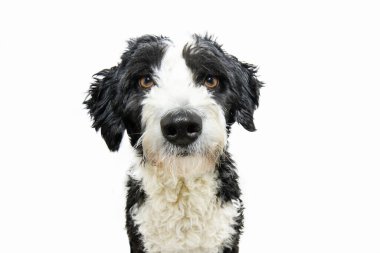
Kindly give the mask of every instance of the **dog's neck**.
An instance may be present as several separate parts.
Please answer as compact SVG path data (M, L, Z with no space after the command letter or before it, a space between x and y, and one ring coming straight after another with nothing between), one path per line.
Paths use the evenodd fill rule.
M221 248L231 242L227 239L237 232L233 229L234 217L238 217L238 209L232 203L222 204L222 199L218 198L218 190L219 182L216 162L205 161L200 157L182 157L169 165L165 162L152 164L146 161L138 165L136 169L140 172L141 189L146 195L146 201L141 205L136 205L132 210L132 216L134 220L144 234L146 242L145 247L153 252L220 252ZM176 249L184 249L181 251Z
M164 191L168 198L167 202L175 202L181 195L185 195L189 192L195 190L195 188L203 188L208 191L215 193L216 187L216 176L215 172L216 168L216 162L207 158L194 156L187 156L185 157L180 157L166 161L159 162L152 162L145 160L141 160L140 164L134 168L134 174L139 176L134 176L134 178L142 180L143 187L147 194L153 194Z

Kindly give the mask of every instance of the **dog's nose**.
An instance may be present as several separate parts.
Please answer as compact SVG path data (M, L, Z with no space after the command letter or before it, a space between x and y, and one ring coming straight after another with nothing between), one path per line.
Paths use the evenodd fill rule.
M180 111L182 112L173 112L168 114L162 118L160 124L161 124L161 128L163 135L170 143L181 146L185 146L190 144L196 140L202 131L202 120L200 116L192 112Z

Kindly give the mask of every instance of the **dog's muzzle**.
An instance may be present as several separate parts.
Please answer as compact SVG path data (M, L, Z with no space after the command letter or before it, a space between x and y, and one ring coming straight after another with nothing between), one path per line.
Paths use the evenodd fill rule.
M166 115L162 118L160 123L161 125L161 130L164 137L172 144L184 147L194 142L202 132L202 120L200 116L195 113L186 111L181 111L177 112L172 112Z

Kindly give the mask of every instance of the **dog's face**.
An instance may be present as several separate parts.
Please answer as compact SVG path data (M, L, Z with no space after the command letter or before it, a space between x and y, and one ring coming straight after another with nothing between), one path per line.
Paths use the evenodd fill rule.
M124 131L128 133L131 143L143 156L145 160L157 164L180 159L193 159L197 160L201 157L214 162L223 151L227 143L227 137L231 125L236 121L249 131L254 131L253 112L258 105L259 89L262 85L256 78L254 65L239 62L237 58L224 52L218 44L209 37L194 35L191 41L181 44L176 44L168 38L152 36L144 36L129 41L127 50L121 57L121 63L110 69L104 70L96 74L95 82L91 87L89 92L90 96L85 102L94 121L93 126L96 130L101 129L102 135L110 150L114 151L118 150Z

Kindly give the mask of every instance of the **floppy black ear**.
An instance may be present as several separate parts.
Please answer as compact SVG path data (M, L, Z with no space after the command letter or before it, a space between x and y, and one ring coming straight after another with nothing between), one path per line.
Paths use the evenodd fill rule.
M90 87L88 94L84 103L86 106L93 121L92 127L97 131L101 128L101 134L108 147L111 151L118 151L125 129L124 125L121 118L117 113L114 108L116 108L116 103L115 99L119 80L117 73L118 67L113 67L110 69L105 69L94 75L95 82Z
M250 64L245 63L241 63L241 68L242 72L238 79L240 83L241 87L239 103L236 114L236 118L237 122L243 126L246 130L251 131L255 131L256 129L253 120L253 114L254 110L258 107L259 103L259 97L260 93L259 89L262 87L262 83L256 77L256 67Z

